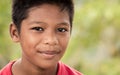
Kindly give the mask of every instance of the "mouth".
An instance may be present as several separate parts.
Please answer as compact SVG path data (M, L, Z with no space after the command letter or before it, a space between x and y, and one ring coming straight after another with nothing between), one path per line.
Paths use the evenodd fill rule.
M53 58L61 52L59 51L36 51L40 54L45 58L50 59L52 59Z

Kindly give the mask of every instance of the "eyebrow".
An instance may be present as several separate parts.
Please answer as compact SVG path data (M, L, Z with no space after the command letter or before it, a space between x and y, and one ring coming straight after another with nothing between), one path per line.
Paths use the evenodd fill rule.
M29 25L36 24L40 24L49 25L47 23L38 21L33 21L29 23ZM70 26L70 24L66 22L62 22L55 25L61 26L60 25L66 26Z
M44 22L34 21L33 21L29 23L29 25L36 24L42 24L40 23L45 24Z
M56 25L59 25L70 26L68 23L64 22L63 23L59 23Z

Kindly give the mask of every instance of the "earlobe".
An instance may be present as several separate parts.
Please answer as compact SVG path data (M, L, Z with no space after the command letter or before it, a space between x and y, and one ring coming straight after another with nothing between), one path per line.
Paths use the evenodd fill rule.
M14 42L19 42L19 37L18 30L15 24L13 23L11 23L10 26L9 30L10 28L10 35L11 37Z

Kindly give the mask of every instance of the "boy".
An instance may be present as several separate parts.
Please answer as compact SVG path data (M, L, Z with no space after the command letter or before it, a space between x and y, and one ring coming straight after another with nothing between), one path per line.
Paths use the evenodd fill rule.
M71 68L60 62L59 61L63 55L65 51L68 44L72 28L72 24L74 11L74 8L72 0L13 0L13 4L12 17L13 22L10 26L10 34L14 42L19 42L21 46L22 50L22 55L21 59L17 60L18 61L11 62L5 67L0 71L0 75L82 75L81 73Z

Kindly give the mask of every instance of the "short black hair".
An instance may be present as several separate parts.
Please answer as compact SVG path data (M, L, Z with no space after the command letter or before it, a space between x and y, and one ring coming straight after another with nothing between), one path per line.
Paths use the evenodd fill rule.
M72 24L74 12L74 7L73 0L13 0L12 9L12 20L13 22L16 26L18 30L19 31L20 31L21 23L22 21L28 17L28 12L29 14L28 10L33 7L42 5L43 4L53 4L58 6L58 8L59 6L61 10L66 10L67 11L70 18L69 17L70 21L70 24L72 28Z

